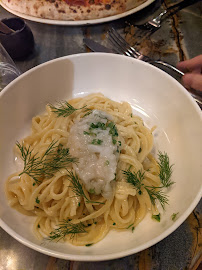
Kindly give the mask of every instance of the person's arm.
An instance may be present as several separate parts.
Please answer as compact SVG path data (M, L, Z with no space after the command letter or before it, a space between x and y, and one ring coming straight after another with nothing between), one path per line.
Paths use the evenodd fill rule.
M202 91L202 55L197 56L189 60L183 61L177 64L177 68L184 72L186 74L182 77L182 81L185 87L187 88L191 88L193 89Z

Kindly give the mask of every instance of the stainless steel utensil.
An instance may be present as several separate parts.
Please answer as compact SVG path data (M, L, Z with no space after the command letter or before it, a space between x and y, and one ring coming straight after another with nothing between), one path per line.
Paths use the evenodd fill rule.
M183 72L179 70L175 67L168 63L161 60L154 60L142 54L133 47L128 44L119 34L114 28L111 28L108 32L108 37L110 42L113 44L113 48L119 53L124 54L128 56L133 57L137 59L142 60L151 64L158 64L168 68L176 72L178 75L183 76L184 74Z
M154 31L161 27L161 23L164 17L174 14L180 10L184 8L194 4L202 0L184 0L180 2L171 6L166 9L162 10L160 14L151 20L143 24L138 25L134 25L137 27L144 30Z
M92 50L92 51L97 52L113 53L113 50L104 46L93 40L88 38L84 38L83 40L84 44ZM201 108L202 108L202 97L199 95L188 90L189 91L191 95ZM144 59L141 59L136 57L130 53L125 55L136 58L144 61ZM121 54L125 54L123 52L117 51L117 53ZM180 75L184 74L184 73L180 71ZM164 65L164 62L160 63ZM145 61L149 63L151 62ZM171 66L174 68L176 67ZM132 50L134 49L135 50L133 47ZM116 48L115 46L114 49ZM129 47L129 44L128 45Z
M184 74L183 72L179 70L175 67L171 65L170 64L160 60L154 60L142 54L133 47L128 44L119 34L114 28L111 28L108 32L109 41L111 41L113 45L113 48L119 53L124 54L128 56L133 57L140 60L147 62L151 64L159 64L172 70L175 71L178 75L183 76ZM202 96L198 91L187 89L198 104L202 109Z
M99 52L114 53L114 51L113 50L106 47L93 40L88 38L84 38L83 41L85 45L93 51Z

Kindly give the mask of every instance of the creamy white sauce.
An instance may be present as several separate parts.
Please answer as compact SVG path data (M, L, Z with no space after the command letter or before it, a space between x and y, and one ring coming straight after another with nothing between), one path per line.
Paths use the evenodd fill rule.
M79 162L73 165L76 172L88 191L97 194L102 194L106 198L110 198L113 192L113 186L112 182L115 178L116 175L117 163L119 156L121 145L121 141L117 133L114 137L111 133L117 128L113 126L112 117L106 113L98 110L93 110L91 114L85 117L71 127L70 133L69 135L68 146L70 150L70 154L74 157L77 157Z

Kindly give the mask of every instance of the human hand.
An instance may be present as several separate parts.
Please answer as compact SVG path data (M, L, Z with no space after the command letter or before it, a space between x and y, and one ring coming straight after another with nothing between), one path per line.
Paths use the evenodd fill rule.
M180 62L177 64L177 68L185 73L185 74L182 78L183 85L187 88L189 89L191 88L197 90L202 91L202 55L200 55L188 60Z

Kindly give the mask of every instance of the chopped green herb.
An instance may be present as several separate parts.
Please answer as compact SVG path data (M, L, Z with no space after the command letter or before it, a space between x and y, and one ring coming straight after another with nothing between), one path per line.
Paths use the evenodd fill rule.
M121 141L118 141L119 145L120 147L121 145Z
M109 122L107 125L107 127L112 128L114 127L114 123L113 122Z
M103 141L99 139L98 138L97 143L98 145L102 144Z
M180 212L176 213L173 213L171 216L172 221L175 221L177 217L177 216L179 213Z
M97 223L98 222L94 222L95 226Z
M95 123L97 124L91 123L90 127L93 129L101 128L99 129L103 130L106 130L106 126L105 123L99 122Z
M132 230L132 234L135 228L133 225Z
M97 139L93 139L93 142L92 140L91 144L96 145L101 145L103 141L104 140Z
M39 201L38 196L35 201L38 205L40 203L40 199Z
M118 140L112 139L113 144L115 145L117 141Z
M84 133L83 131L84 135L94 136L98 136L97 135L96 133L84 131Z
M87 244L84 246L88 247L93 245L93 243L89 243L91 244Z
M142 150L140 146L138 153L140 153Z
M152 215L152 218L159 222L160 222L160 213L157 215Z
M116 224L114 221L113 225L115 226Z
M109 135L110 133L113 137L118 136L118 132L116 127L114 123L113 122L109 122L107 125L107 127L109 127L110 128L109 133Z
M80 206L80 201L78 204L79 208Z
M40 224L38 224L37 227L40 228Z
M33 185L34 186L37 184L34 182Z
M133 117L132 113L131 112L131 117Z
M95 124L93 123L92 122L90 126L92 129L97 128L99 127Z
M89 227L93 224L88 224L88 228Z
M92 189L91 190L90 188L89 193L94 194L95 192L95 188Z
M129 225L126 229L128 229L133 226L133 223Z
M105 166L106 164L107 166L110 164L109 160L106 160L105 162Z

